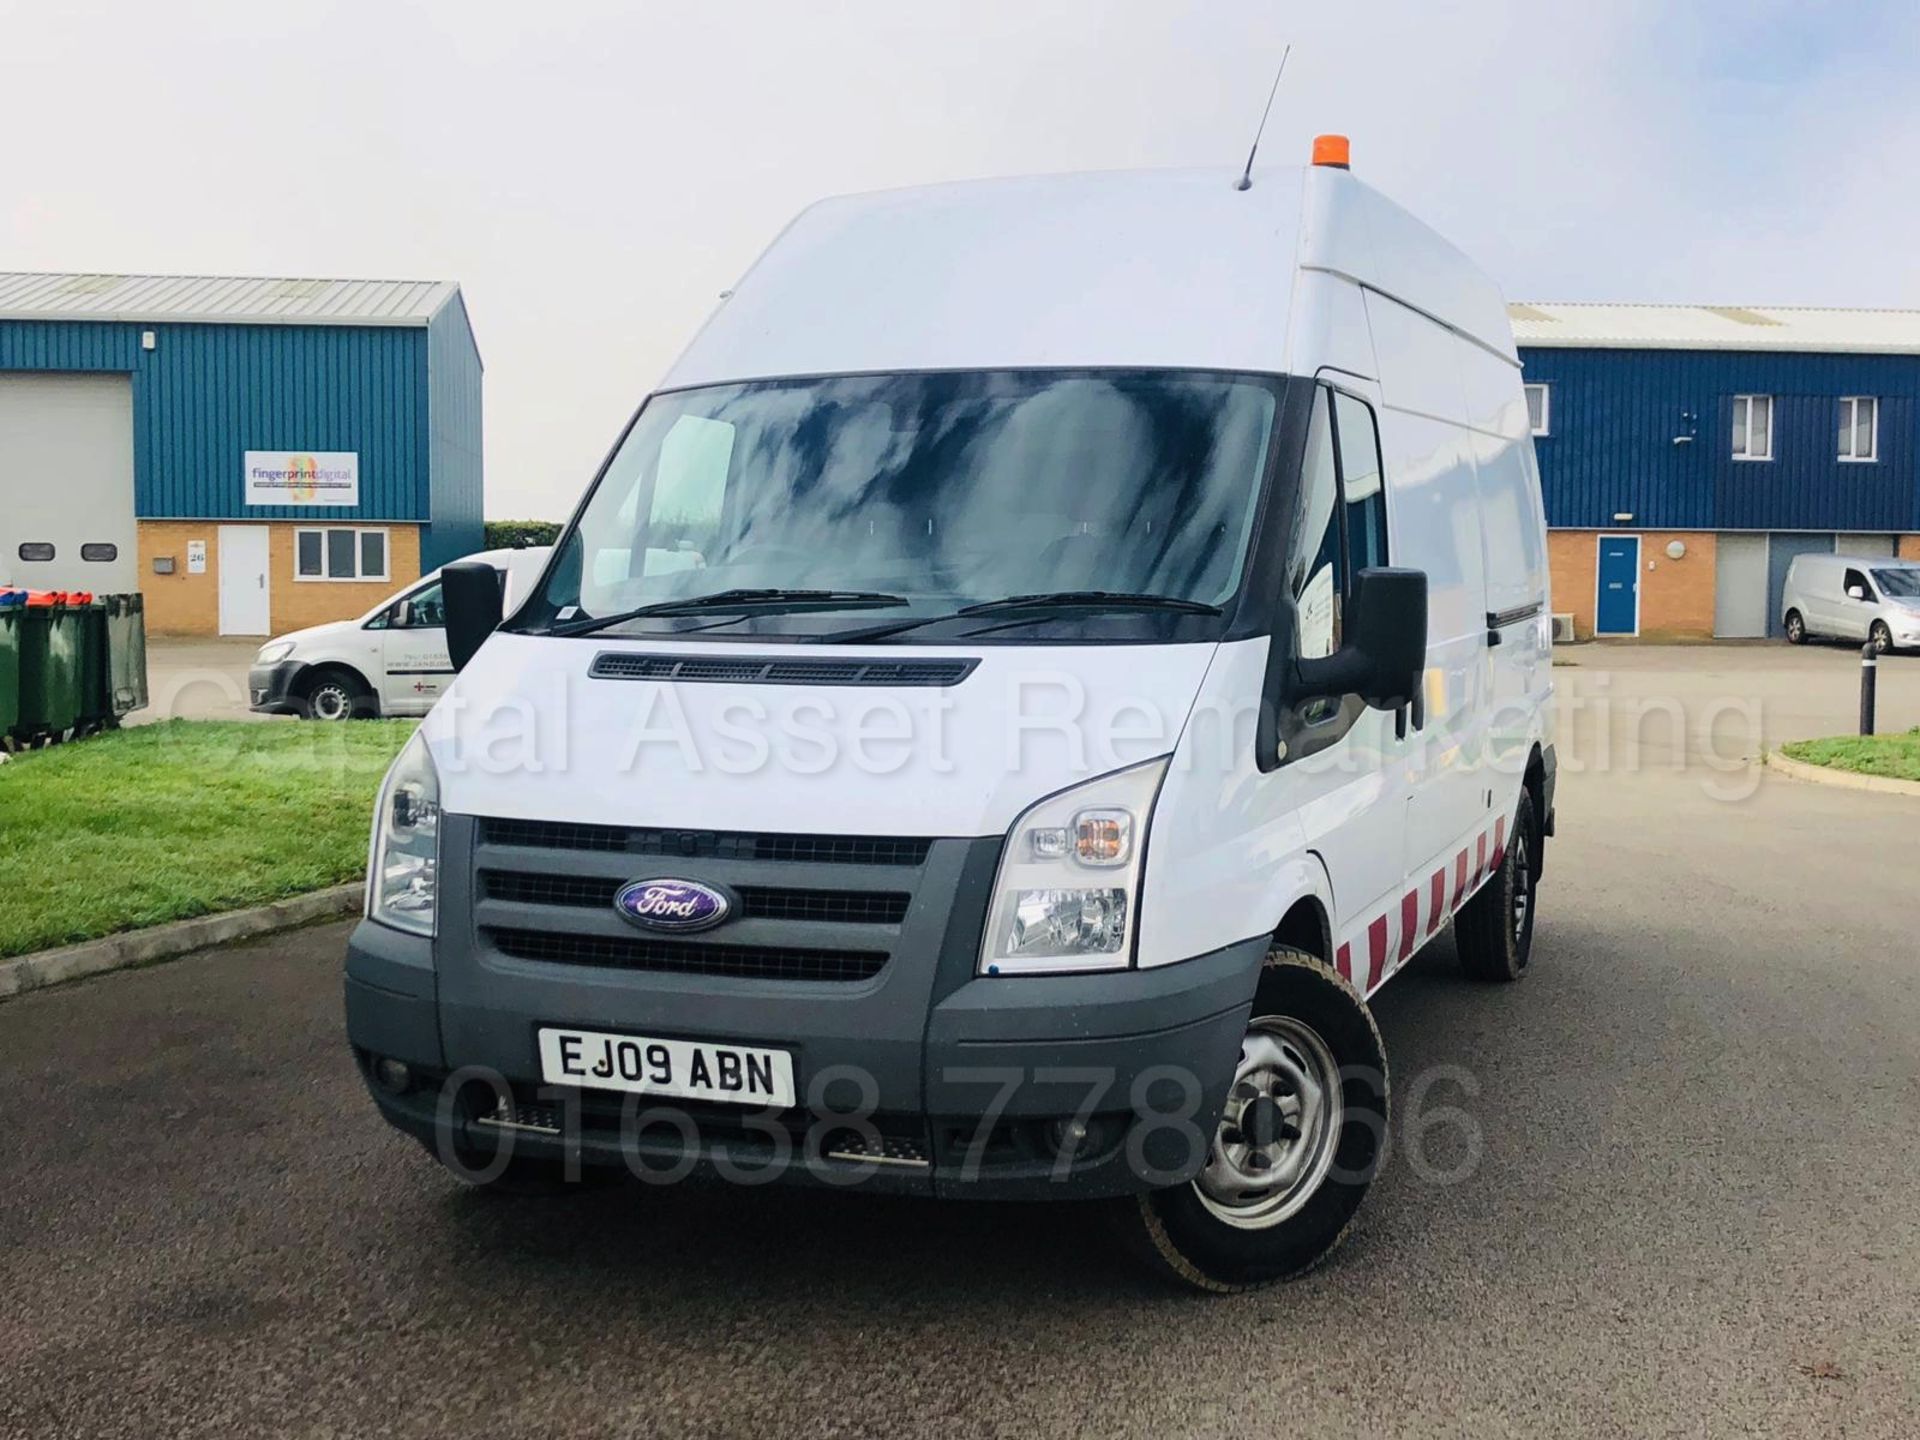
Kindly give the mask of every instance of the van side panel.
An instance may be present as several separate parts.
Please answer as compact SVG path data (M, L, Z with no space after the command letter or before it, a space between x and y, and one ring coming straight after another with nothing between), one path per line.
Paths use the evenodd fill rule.
M1322 270L1347 277L1373 291L1393 296L1518 363L1506 306L1499 289L1471 260L1415 216L1342 170L1310 166L1304 175L1298 264L1305 270Z
M1293 374L1313 375L1330 368L1346 375L1373 379L1377 374L1364 300L1358 284L1324 272L1302 271L1298 277L1293 298L1289 367Z
M1543 504L1519 371L1476 347L1462 347L1461 364L1472 428L1472 452L1479 496L1487 595L1491 700L1486 761L1498 811L1508 814L1534 742L1546 742L1541 723L1551 685L1551 611Z
M1429 624L1424 729L1410 739L1413 779L1407 812L1404 857L1409 880L1419 881L1457 855L1461 842L1494 822L1482 762L1491 695L1487 662L1487 587L1478 485L1462 368L1470 344L1397 302L1369 290L1366 299L1382 386L1381 440L1389 488L1389 547L1394 564L1424 570L1429 581Z

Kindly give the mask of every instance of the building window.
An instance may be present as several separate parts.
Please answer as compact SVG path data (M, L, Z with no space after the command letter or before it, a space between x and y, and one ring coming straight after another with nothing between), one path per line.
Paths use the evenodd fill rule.
M1838 403L1838 432L1837 459L1850 462L1872 462L1877 460L1877 421L1878 403L1875 397L1841 397Z
M295 536L295 573L298 580L343 581L384 581L390 578L388 560L388 531L382 528L366 529L347 527L297 529Z
M1763 395L1740 395L1733 398L1732 457L1739 460L1763 461L1772 459L1772 397Z
M1524 386L1530 430L1533 436L1546 436L1550 434L1550 389L1546 383L1529 383Z
M116 561L118 552L116 544L104 542L88 542L81 546L81 557L83 561L101 563Z

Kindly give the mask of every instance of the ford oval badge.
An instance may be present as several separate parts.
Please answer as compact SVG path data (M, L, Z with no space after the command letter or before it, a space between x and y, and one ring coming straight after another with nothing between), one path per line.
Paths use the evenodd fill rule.
M678 932L697 931L717 925L727 919L732 909L732 902L725 892L707 885L679 878L651 878L633 881L620 888L614 899L615 908L630 922L647 929Z

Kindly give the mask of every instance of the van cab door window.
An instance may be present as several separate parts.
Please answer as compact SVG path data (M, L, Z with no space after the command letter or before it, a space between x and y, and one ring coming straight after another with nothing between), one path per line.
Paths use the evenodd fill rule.
M1873 601L1876 593L1862 570L1848 568L1844 572L1843 591L1849 599L1860 601Z
M1351 572L1389 565L1383 473L1376 422L1368 404L1346 393L1335 392L1334 401L1342 489L1347 508L1347 532Z
M1363 401L1321 385L1316 394L1299 485L1300 507L1295 546L1286 574L1295 613L1295 658L1322 659L1338 650L1344 641L1344 614L1358 570L1388 564L1388 553L1383 470L1373 412ZM1304 702L1295 713L1298 726L1307 731L1289 745L1293 757L1325 747L1344 735L1361 707L1356 700L1321 697Z
M436 581L402 600L393 608L391 625L395 628L443 628L445 624L444 602L440 583Z
M1289 591L1296 610L1295 658L1323 658L1336 652L1341 642L1341 602L1346 589L1340 489L1328 395L1324 388L1316 395L1300 482L1300 515L1294 552L1287 571Z

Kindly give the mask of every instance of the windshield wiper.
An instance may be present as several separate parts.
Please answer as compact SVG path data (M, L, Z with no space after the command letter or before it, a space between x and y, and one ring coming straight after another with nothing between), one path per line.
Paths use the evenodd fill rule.
M1016 615L1029 611L1044 615L1048 610L1096 610L1155 609L1184 613L1218 615L1224 613L1219 606L1161 595L1092 591L1065 591L1024 595L971 604L949 612L889 622L850 631L836 632L816 637L818 643L838 644L857 643L879 639L949 620L996 614Z
M573 636L602 630L637 618L681 615L733 610L773 613L893 606L909 603L905 598L879 591L775 588L734 588L703 595L655 602L603 617L590 617L548 626L544 633L557 636Z
M1192 614L1219 615L1224 612L1219 606L1172 596L1142 593L1077 590L1018 595L967 605L954 612L965 617L1032 610L1041 611L1056 609L1160 609Z

